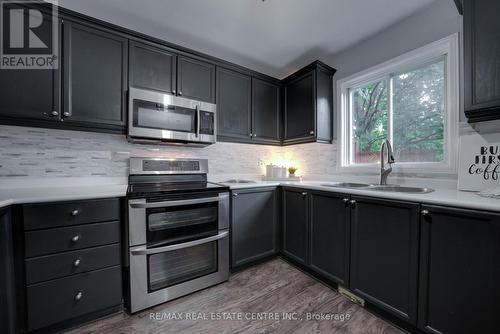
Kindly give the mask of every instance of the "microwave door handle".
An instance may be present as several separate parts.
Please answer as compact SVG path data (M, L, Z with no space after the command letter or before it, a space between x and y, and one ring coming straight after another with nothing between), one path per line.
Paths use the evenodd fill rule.
M218 202L228 197L228 195L223 196L197 199L180 200L172 201L157 202L137 203L131 203L129 204L131 208L158 208L178 206L207 203Z
M197 104L196 109L197 126L196 129L196 137L199 137L200 135L201 117L200 107Z
M209 237L197 240L187 242L179 244L172 245L156 248L148 249L144 246L139 247L131 250L131 255L148 255L162 253L191 247L211 242L224 238L228 236L228 231L223 231L214 236Z

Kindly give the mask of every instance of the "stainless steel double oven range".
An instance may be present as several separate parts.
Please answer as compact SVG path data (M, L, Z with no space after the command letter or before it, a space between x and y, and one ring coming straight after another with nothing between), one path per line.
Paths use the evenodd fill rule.
M127 224L128 246L128 278L129 294L127 302L129 311L133 313L227 280L229 273L229 188L207 182L208 162L202 159L179 159L131 158L128 194L128 220Z

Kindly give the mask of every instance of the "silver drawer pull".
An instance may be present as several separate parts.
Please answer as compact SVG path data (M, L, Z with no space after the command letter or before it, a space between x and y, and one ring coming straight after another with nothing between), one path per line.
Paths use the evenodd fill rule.
M79 267L79 266L81 262L81 260L80 259L76 259L73 263L74 268L75 267Z
M80 290L75 296L74 298L76 302L77 301L78 301L82 299L83 295L83 294Z
M80 213L79 210L75 209L77 210L73 210L71 213L71 216L76 216Z
M71 241L74 243L78 242L80 239L80 235L75 235L77 236L72 237Z

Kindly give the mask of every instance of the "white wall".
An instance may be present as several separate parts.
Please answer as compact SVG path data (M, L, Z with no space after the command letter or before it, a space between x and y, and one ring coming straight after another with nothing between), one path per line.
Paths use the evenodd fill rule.
M425 9L397 23L375 35L361 42L356 45L333 56L327 61L336 68L337 72L334 77L334 89L336 89L336 81L366 69L443 38L459 32L461 65L460 72L461 93L460 104L460 121L466 120L463 111L463 17L459 14L453 0L437 0Z

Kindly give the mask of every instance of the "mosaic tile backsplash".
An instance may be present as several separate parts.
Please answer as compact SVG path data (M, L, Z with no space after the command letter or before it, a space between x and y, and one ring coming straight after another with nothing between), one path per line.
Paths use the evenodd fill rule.
M264 165L272 162L284 165L293 165L299 168L298 175L329 175L335 173L336 145L319 144L315 143L282 147L228 143L218 143L203 148L132 144L127 141L125 136L98 133L10 126L0 126L0 177L93 177L97 176L114 177L124 177L128 175L128 161L131 156L155 156L184 158L188 157L205 158L209 160L210 175L251 174L260 175L264 173Z

